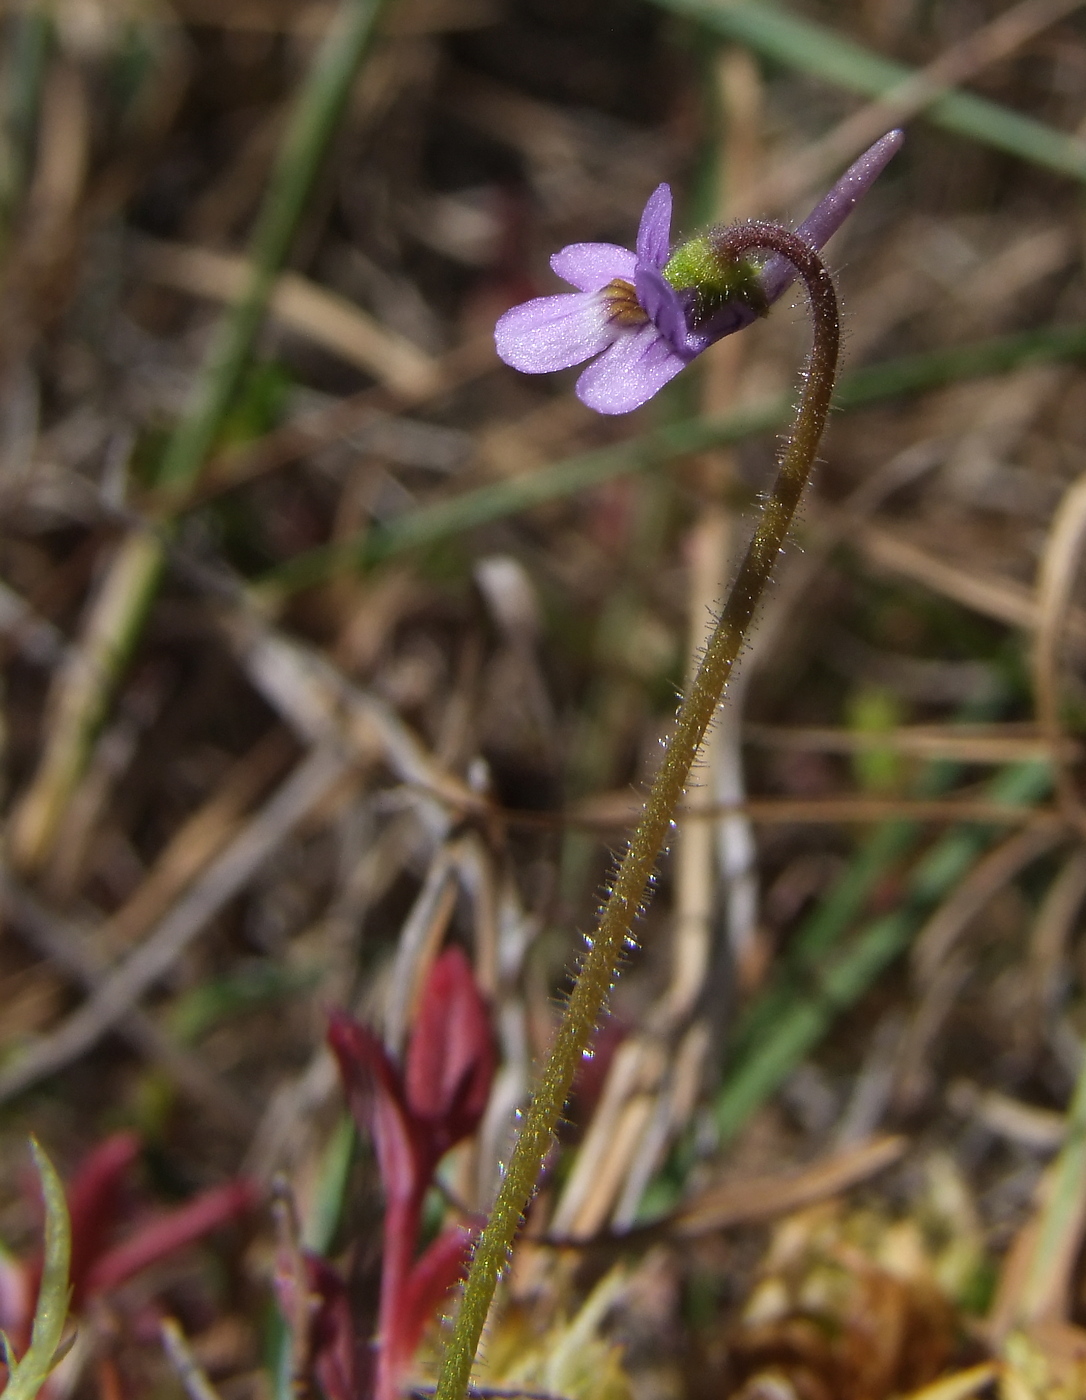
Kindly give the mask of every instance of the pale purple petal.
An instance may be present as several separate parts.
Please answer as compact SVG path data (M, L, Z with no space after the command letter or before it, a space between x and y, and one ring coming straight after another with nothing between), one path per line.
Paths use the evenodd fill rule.
M896 129L884 136L859 157L823 198L804 222L797 228L796 233L818 251L839 228L904 142L904 132ZM769 304L778 299L795 278L795 268L777 253L767 262L760 275L760 280Z
M688 361L673 353L651 322L632 333L626 332L603 354L584 370L576 383L576 394L587 406L602 414L623 414L641 406L684 368Z
M610 320L603 300L594 293L571 293L538 298L512 308L499 319L495 328L495 341L498 355L507 364L525 373L541 373L559 370L578 364L605 349L613 342L618 331Z
M673 350L683 354L688 348L687 322L678 292L669 284L658 269L651 264L642 261L638 263L635 279L635 287L639 303Z
M666 264L670 255L670 233L672 214L672 195L668 183L661 183L650 197L643 211L638 232L636 248L638 261L662 268Z
M633 282L637 256L630 250L610 243L577 243L565 247L550 258L550 266L556 274L583 292L596 292L617 278Z

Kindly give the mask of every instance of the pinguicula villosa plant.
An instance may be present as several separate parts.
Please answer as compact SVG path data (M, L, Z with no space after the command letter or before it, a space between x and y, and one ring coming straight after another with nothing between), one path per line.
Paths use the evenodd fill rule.
M550 259L553 272L579 290L534 299L511 309L499 319L494 336L499 356L509 365L528 374L557 371L591 360L577 381L576 393L586 405L603 414L622 414L639 407L713 343L763 317L793 282L798 269L784 252L766 247L771 255L761 265L746 255L724 262L717 252L718 231L711 231L671 249L672 194L668 184L660 184L648 200L641 218L635 251L607 243L569 244ZM796 236L817 252L834 234L901 145L903 134L894 130L872 146L844 174L796 231Z
M895 131L882 138L852 166L796 231L761 220L714 228L672 250L669 245L671 198L667 185L655 190L642 216L635 252L609 244L571 244L552 258L554 270L578 291L534 300L506 312L495 329L498 352L507 363L533 374L593 361L578 379L577 394L601 413L626 413L644 402L711 344L763 315L796 276L804 283L813 323L812 345L791 430L781 452L777 480L679 713L636 829L617 868L500 1186L498 1196L474 1254L439 1376L436 1400L464 1400L487 1314L583 1056L597 1028L695 761L782 547L815 458L831 402L837 369L840 338L837 292L818 252L901 145L903 136Z
M281 1307L293 1335L295 1382L304 1387L312 1376L326 1400L395 1400L424 1331L454 1285L463 1278L478 1222L453 1224L420 1249L425 1201L443 1155L475 1131L488 1104L498 1054L489 1011L464 952L453 945L438 955L425 978L403 1064L393 1059L374 1031L340 1010L329 1017L328 1040L337 1062L350 1111L375 1150L385 1198L381 1284L375 1345L360 1337L345 1282L331 1265L314 1255L280 1258L276 1281Z
M712 343L763 316L797 276L805 284L814 324L813 342L793 427L782 452L778 479L676 724L638 827L618 868L491 1213L477 1245L440 1376L436 1400L463 1400L489 1305L583 1057L598 1024L691 769L782 545L817 451L831 400L840 345L836 291L818 253L899 147L903 134L892 131L857 160L795 232L764 221L714 228L674 249L670 248L671 192L660 185L644 208L635 252L610 244L572 244L553 257L552 268L579 290L529 301L505 313L495 329L499 354L514 367L537 374L592 360L576 385L583 402L605 414L625 413L641 405ZM281 1254L276 1289L293 1340L295 1385L314 1380L327 1400L396 1400L427 1324L465 1270L475 1233L470 1221L447 1228L420 1252L424 1202L444 1153L475 1131L487 1106L497 1055L488 1010L463 952L450 947L435 960L425 980L403 1063L392 1059L376 1034L343 1012L331 1015L328 1034L353 1116L375 1147L385 1198L381 1287L375 1344L360 1335L345 1280L326 1260L290 1247Z

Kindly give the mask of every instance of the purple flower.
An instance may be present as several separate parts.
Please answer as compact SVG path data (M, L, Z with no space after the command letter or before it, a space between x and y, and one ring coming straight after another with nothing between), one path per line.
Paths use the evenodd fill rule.
M672 195L668 184L660 184L649 199L642 214L635 251L607 243L570 244L551 258L552 269L578 291L538 298L512 308L499 319L494 333L499 357L511 366L526 373L546 373L591 361L578 379L575 393L588 406L604 414L622 414L641 406L711 343L752 323L790 286L795 273L789 261L775 254L761 268L752 263L724 270L713 264L707 239L695 239L671 252ZM902 144L903 132L893 131L876 143L851 166L796 231L815 249L821 249Z

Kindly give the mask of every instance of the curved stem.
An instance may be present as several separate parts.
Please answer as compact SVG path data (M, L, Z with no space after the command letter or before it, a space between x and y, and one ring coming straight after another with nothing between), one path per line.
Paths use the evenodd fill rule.
M839 347L838 302L832 280L816 252L794 234L772 223L756 221L710 231L709 242L723 264L756 249L771 249L789 259L806 285L813 320L813 343L793 427L782 452L777 480L689 693L679 711L674 732L591 939L556 1038L520 1132L489 1220L476 1249L438 1381L436 1400L463 1400L492 1297L532 1194L577 1069L595 1031L653 874L702 740L711 721L778 556L814 460L832 397Z

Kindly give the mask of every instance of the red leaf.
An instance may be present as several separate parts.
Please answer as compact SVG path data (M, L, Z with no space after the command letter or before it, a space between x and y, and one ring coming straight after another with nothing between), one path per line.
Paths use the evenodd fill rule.
M183 1206L152 1218L123 1243L100 1256L91 1267L85 1281L85 1295L103 1293L119 1286L135 1275L251 1209L259 1199L260 1191L255 1183L242 1179L237 1179L202 1193Z
M358 1352L355 1327L346 1288L338 1274L320 1260L307 1261L310 1272L311 1286L320 1298L320 1305L313 1321L312 1340L313 1369L326 1400L360 1400Z
M396 1324L396 1336L387 1342L393 1359L393 1366L396 1371L409 1364L426 1328L433 1319L454 1285L465 1277L476 1232L459 1225L445 1231L436 1238L414 1264L402 1293Z
M400 1074L375 1034L342 1011L334 1011L329 1020L328 1041L337 1059L352 1114L361 1130L373 1140L387 1200L403 1202L416 1199L426 1187L439 1155L434 1153L406 1103Z
M85 1296L88 1276L103 1253L119 1221L122 1203L123 1179L138 1155L141 1143L137 1134L125 1132L113 1135L92 1151L83 1161L75 1173L67 1192L72 1234L72 1249L70 1270L73 1310L78 1310Z
M358 1400L361 1394L359 1349L346 1286L336 1271L319 1257L306 1253L304 1260L310 1307L307 1336L303 1339L313 1373L326 1400ZM284 1317L289 1320L297 1314L296 1281L290 1269L281 1267L276 1274L275 1285Z
M437 1157L475 1130L485 1110L496 1066L496 1050L488 1007L475 981L468 959L462 950L455 946L446 949L434 962L424 986L408 1050L405 1074L406 1099L413 1116L430 1126Z
M0 1253L0 1331L6 1335L18 1354L22 1354L29 1342L37 1289L34 1271L6 1254ZM0 1375L7 1374L0 1362Z
M618 1050L630 1032L629 1026L612 1013L606 1013L592 1041L591 1054L582 1059L573 1082L565 1116L565 1125L562 1135L563 1140L577 1139L591 1120L603 1092L611 1066Z

